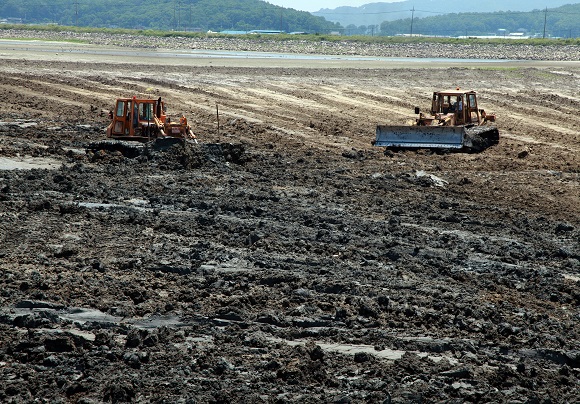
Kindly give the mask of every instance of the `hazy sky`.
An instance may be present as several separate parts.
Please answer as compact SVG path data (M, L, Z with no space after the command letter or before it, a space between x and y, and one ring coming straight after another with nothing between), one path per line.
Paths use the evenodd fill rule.
M398 0L266 0L267 2L275 5L298 10L312 12L317 11L323 8L329 8L331 9L342 6L351 6L356 7L371 3L380 2L393 2Z

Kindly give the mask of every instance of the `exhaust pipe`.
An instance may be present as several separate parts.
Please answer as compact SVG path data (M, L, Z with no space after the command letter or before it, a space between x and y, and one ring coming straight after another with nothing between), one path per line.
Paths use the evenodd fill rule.
M161 97L159 97L157 101L157 105L156 112L157 118L160 119L161 115Z

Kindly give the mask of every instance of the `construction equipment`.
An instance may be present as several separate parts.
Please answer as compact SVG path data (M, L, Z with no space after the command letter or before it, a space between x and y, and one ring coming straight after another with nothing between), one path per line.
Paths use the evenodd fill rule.
M135 97L117 99L115 110L110 112L111 122L107 129L107 137L122 140L135 140L143 142L158 138L169 137L184 139L189 139L195 141L196 138L187 122L187 120L183 115L178 121L174 122L166 115L165 105L160 96L157 100L153 99L138 99Z
M115 109L108 112L111 121L106 130L107 140L90 143L88 149L95 151L100 150L121 152L126 157L136 157L143 154L147 146L157 149L165 149L177 143L197 143L197 139L183 114L179 120L173 121L166 114L165 104L160 97L156 99L140 99L134 97L130 98L121 98L116 100Z
M421 148L459 150L476 152L481 151L499 142L499 133L495 124L495 115L488 114L482 109L478 108L476 91L463 91L458 88L454 90L433 92L431 111L427 114L420 112L419 107L415 107L415 112L418 116L412 124L407 126L398 126L378 125L376 129L376 140L372 143L376 146L385 146L390 148L416 149Z

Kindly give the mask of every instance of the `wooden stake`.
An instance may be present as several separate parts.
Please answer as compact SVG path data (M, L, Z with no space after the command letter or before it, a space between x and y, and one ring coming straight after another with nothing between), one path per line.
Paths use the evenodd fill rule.
M219 106L216 102L216 106L217 124L217 128L218 136L220 136L220 123L219 110Z

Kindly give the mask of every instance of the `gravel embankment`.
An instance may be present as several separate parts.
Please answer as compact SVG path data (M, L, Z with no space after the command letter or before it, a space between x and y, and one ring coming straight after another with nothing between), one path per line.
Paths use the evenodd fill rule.
M420 43L400 44L359 43L346 40L337 42L323 40L316 42L302 40L282 41L265 38L250 40L239 38L218 38L209 36L202 38L170 37L164 38L139 35L88 33L30 31L22 30L0 30L0 38L28 38L63 41L70 40L81 40L92 44L116 46L173 49L221 50L234 51L250 51L292 53L384 57L452 58L519 60L580 61L580 46L559 44L538 46L521 44L463 44Z

